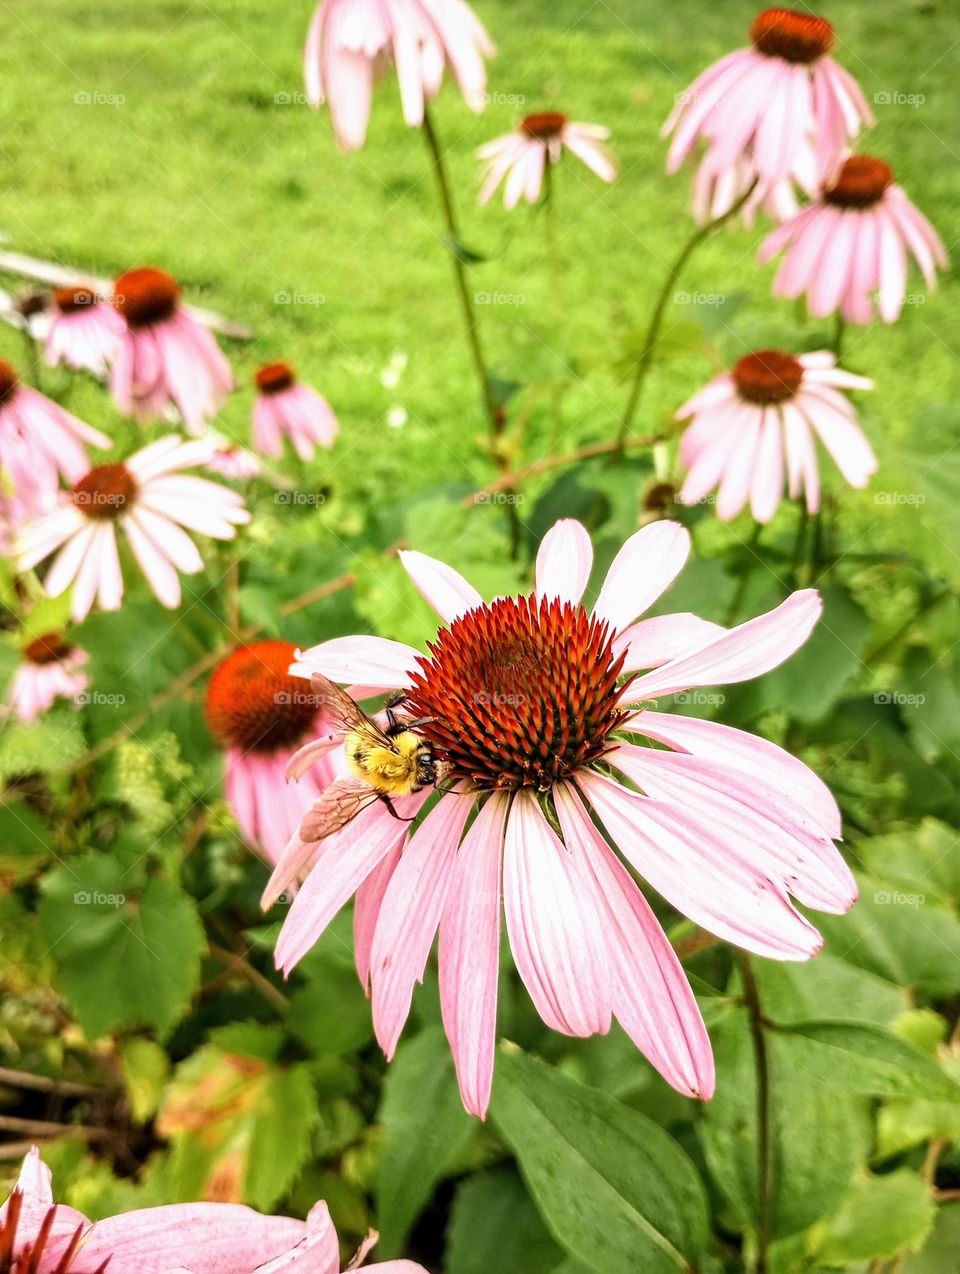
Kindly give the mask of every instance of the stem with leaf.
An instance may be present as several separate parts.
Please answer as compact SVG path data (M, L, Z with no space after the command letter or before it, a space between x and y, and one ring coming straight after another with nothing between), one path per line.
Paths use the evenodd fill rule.
M617 442L621 448L631 429L641 398L643 388L659 339L667 304L682 270L696 249L715 231L732 219L740 211L754 191L757 183L756 178L726 212L698 228L688 240L671 266L657 299L647 328L624 413L617 436Z

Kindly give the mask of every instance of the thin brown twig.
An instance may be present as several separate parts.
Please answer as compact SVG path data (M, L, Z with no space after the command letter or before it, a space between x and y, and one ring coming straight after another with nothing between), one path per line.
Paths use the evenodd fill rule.
M97 1087L35 1074L5 1067L0 1067L0 1084L8 1084L14 1087L63 1096L88 1097L101 1095L104 1090Z
M284 1012L289 1008L289 999L250 963L244 955L213 943L209 943L210 954L229 968L241 973L259 993L275 1007Z

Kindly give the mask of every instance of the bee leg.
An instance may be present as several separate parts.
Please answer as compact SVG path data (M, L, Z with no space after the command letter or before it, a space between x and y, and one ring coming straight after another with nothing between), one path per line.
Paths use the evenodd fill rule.
M378 797L384 804L393 818L398 821L413 822L416 816L409 818L404 818L397 813L393 805L390 796L381 792Z
M404 729L411 730L430 723L436 720L436 718L430 717L423 717L414 720L408 721L404 723Z

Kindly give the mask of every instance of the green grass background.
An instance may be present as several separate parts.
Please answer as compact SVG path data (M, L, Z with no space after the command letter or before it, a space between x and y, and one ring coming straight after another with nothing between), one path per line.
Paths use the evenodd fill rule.
M413 490L453 479L479 485L491 473L476 443L480 419L421 137L402 125L395 82L388 79L377 92L367 147L357 155L338 154L326 114L303 105L300 55L312 4L248 0L136 3L126 0L6 0L0 64L0 155L4 177L0 227L19 250L108 274L145 262L163 266L183 281L188 297L252 325L256 340L229 348L241 385L219 423L240 440L249 432L250 372L262 361L284 356L329 397L344 424L340 444L318 471L346 495ZM742 42L756 6L733 0L683 0L667 5L639 0L479 0L476 6L501 51L490 67L491 102L483 116L472 116L448 83L435 109L457 189L467 243L491 257L471 273L476 290L520 295L524 303L480 310L496 371L525 382L564 377L561 419L553 420L550 394L535 405L525 438L526 458L612 434L626 394L619 369L626 332L643 324L671 257L688 231L689 175L666 178L659 129L677 94L711 61ZM838 31L837 56L860 81L869 100L881 92L923 95L920 105L878 105L878 124L862 147L888 157L904 187L953 246L960 227L960 183L955 100L960 14L947 3L847 2L825 9ZM536 210L477 209L475 146L509 128L520 113L545 107L610 125L623 176L609 188L568 157L557 182L564 287L560 306L551 298L544 220ZM957 284L949 281L895 325L852 332L846 362L878 380L869 418L886 438L904 438L921 404L957 397ZM754 264L764 225L751 233L733 227L699 252L680 287L693 293L748 292L749 304L716 340L722 359L791 335L798 311L768 295L775 267ZM676 357L655 372L637 429L647 433L714 371L707 356ZM120 424L95 386L72 389L71 407L115 432ZM385 388L379 376L395 350L409 359L398 387ZM276 304L276 292L323 295L323 304ZM0 331L0 353L19 358L19 337ZM410 417L399 430L387 424L387 410L399 403ZM120 104L76 102L82 93L123 96Z

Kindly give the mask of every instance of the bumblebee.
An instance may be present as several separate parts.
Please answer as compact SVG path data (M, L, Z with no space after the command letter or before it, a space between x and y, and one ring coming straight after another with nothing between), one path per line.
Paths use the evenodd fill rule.
M299 835L304 842L321 840L342 828L374 800L381 799L395 818L400 819L392 804L391 798L407 796L444 781L450 766L436 758L431 744L414 731L429 719L407 720L398 717L395 709L405 696L401 693L390 700L386 709L387 725L383 727L365 713L345 691L322 675L313 673L311 682L323 716L332 722L335 734L342 736L346 761L351 773L330 784L303 819Z

